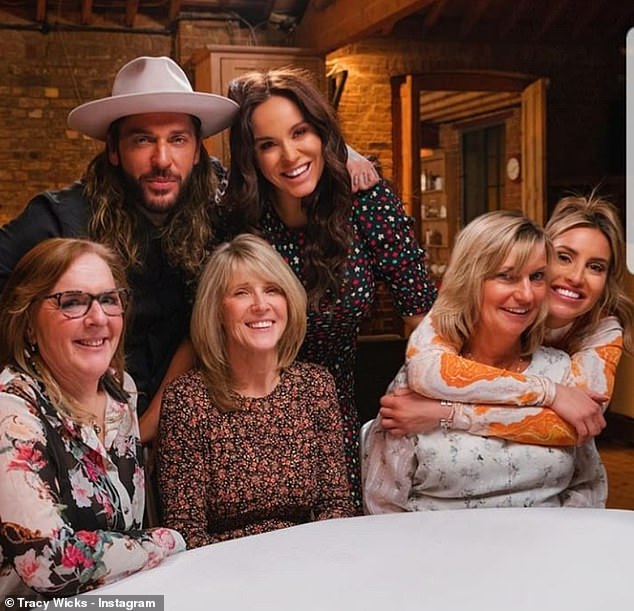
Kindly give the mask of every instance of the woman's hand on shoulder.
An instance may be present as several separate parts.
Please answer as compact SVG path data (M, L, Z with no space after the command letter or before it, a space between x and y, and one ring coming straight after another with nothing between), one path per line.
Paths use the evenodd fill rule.
M381 426L392 435L397 436L428 432L438 428L440 419L448 416L448 408L441 405L439 400L427 398L405 387L393 389L391 394L381 396L379 413L381 420Z
M352 193L369 189L374 186L380 181L380 177L373 163L349 146L347 146L348 154L347 167L351 180Z
M577 387L557 384L555 399L550 407L564 420L574 427L577 432L579 446L599 433L606 427L602 404L609 398Z

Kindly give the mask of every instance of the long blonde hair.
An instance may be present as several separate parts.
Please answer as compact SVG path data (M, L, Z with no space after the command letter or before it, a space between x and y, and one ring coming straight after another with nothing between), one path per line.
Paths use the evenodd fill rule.
M302 285L281 256L264 240L252 234L241 234L230 242L220 245L211 256L202 273L192 313L190 335L201 373L213 405L221 411L233 411L237 408L233 390L233 376L228 357L227 336L223 321L223 301L232 277L238 268L257 277L267 279L279 286L287 301L288 322L278 344L278 368L285 368L292 364L302 344L306 330L306 294Z
M626 270L625 257L625 243L622 226L617 209L608 201L593 193L587 197L579 196L565 197L558 202L545 228L547 235L553 240L570 230L583 227L596 229L605 236L610 246L611 254L605 287L601 297L590 311L576 319L563 341L565 345L561 347L571 353L578 349L584 337L590 334L602 319L608 316L617 316L623 327L623 343L626 351L633 354L634 348L633 328L634 318L634 304L623 288Z

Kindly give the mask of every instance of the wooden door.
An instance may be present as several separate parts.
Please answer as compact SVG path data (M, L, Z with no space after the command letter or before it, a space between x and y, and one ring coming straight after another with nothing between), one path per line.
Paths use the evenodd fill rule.
M421 227L420 202L420 114L419 103L421 91L481 91L514 92L522 106L522 134L521 139L522 161L522 212L542 224L546 214L546 169L546 80L516 75L449 72L422 75L405 75L392 78L392 104L394 179L408 211L413 216L420 231ZM445 183L448 219L455 233L459 228L460 211L459 186L456 182L459 178L454 171L452 178L448 176ZM453 233L447 241L453 244Z
M539 79L526 87L522 93L522 204L524 213L534 220L543 225L545 221L547 203L546 198L546 93L547 83L546 79Z

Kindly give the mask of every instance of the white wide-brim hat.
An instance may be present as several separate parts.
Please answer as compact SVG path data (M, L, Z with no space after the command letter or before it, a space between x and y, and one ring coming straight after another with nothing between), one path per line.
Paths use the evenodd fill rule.
M144 57L136 58L122 67L117 74L113 83L112 96L85 103L73 109L68 116L69 127L98 140L105 141L108 129L112 122L126 116L140 114L160 112L182 113L196 116L201 122L201 136L207 137L229 127L237 115L239 107L234 101L219 95L194 91L183 70L169 57Z

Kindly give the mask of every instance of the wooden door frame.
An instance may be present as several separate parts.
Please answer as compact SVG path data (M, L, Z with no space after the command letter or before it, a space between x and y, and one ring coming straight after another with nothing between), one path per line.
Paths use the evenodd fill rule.
M420 193L419 187L420 175L420 136L418 127L420 123L420 93L425 90L480 91L508 91L522 93L522 209L525 214L539 223L544 223L546 212L546 110L545 97L547 80L530 75L494 72L450 71L395 76L391 78L392 106L393 178L409 212L419 225Z

